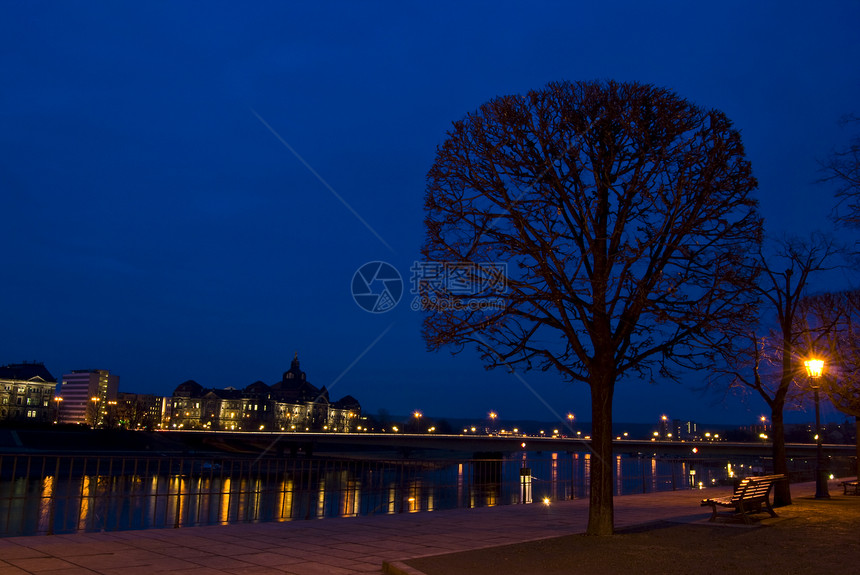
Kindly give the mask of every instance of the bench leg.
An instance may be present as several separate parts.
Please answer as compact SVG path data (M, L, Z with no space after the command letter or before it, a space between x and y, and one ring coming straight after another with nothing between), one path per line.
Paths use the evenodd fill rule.
M738 501L736 509L739 512L745 524L750 524L750 521L747 510L745 509L742 501Z
M778 516L774 511L769 500L765 500L766 510L771 516L772 517L778 517Z

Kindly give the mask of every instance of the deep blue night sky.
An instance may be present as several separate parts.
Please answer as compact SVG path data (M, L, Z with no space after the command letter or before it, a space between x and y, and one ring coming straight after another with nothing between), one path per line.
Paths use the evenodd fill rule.
M70 369L105 368L121 376L120 390L166 394L189 377L208 387L244 386L256 380L276 382L297 351L312 384L331 386L334 399L350 393L371 413L383 408L400 415L420 408L427 416L482 417L493 408L504 418L553 419L552 409L590 420L587 388L547 373L522 375L536 393L505 372L485 372L474 354L427 353L419 335L421 317L404 300L392 311L374 316L357 307L349 291L353 272L367 261L384 260L398 268L406 281L422 241L424 178L451 123L495 96L538 88L553 80L633 80L665 86L705 108L721 108L739 127L760 186L758 195L769 235L827 230L833 190L817 183L817 160L849 139L839 117L860 111L860 2L712 2L610 3L605 8L570 2L318 2L46 2L4 0L0 5L0 265L0 364L42 360L57 378ZM767 409L760 400L713 405L692 390L700 382L693 378L685 386L624 381L616 392L615 420L649 422L661 416L711 422L753 423ZM855 277L841 273L816 286L820 289L856 285Z

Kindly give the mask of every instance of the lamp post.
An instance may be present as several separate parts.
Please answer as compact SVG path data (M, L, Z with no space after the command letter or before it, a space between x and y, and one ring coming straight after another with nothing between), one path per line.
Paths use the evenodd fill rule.
M56 396L54 399L56 407L55 413L54 424L59 423L60 417L60 412L64 398L60 396Z
M819 386L817 381L822 375L824 364L823 360L815 359L803 361L811 381L814 392L815 414L815 437L817 446L816 473L816 487L815 498L830 498L823 462L823 457L822 436L820 424L819 393Z
M90 402L91 400L91 411L92 415L90 423L92 428L98 427L101 421L100 412L100 408L99 404L100 398L97 396L92 396Z

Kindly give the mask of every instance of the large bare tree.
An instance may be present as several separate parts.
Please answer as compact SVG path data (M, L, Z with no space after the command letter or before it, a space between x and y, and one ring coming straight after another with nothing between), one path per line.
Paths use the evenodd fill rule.
M814 234L807 240L788 238L775 241L772 250L759 250L756 264L761 273L757 291L765 302L761 309L773 319L763 318L763 325L776 324L764 334L754 331L747 333L746 361L734 350L726 358L724 372L731 376L730 385L743 388L758 395L769 406L772 426L771 435L774 474L787 474L784 422L786 405L792 394L800 395L800 391L795 384L804 376L803 361L813 343L822 340L835 325L809 324L808 319L811 300L804 298L811 276L827 269L837 249L831 240L819 234ZM774 506L783 506L792 504L789 482L777 482L774 488Z
M426 194L426 239L422 252L434 272L422 285L426 314L423 333L429 348L475 344L488 367L555 369L565 380L590 386L593 448L588 535L607 535L613 532L612 404L616 382L623 376L678 377L677 368L702 368L710 364L739 321L755 316L754 268L745 260L760 244L762 224L751 192L756 185L738 133L723 113L697 107L669 91L645 84L606 82L551 83L541 90L493 99L454 124L429 171ZM501 262L508 266L501 282L498 273Z

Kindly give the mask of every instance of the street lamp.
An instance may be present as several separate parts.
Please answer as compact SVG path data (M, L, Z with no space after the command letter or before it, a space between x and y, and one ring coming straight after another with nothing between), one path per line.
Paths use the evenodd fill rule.
M815 498L830 498L823 462L823 457L822 436L820 424L819 395L819 387L818 380L822 375L824 364L822 360L816 359L804 360L804 363L814 391L815 415L815 436L817 447L816 474L816 487Z
M491 421L490 432L494 434L495 426L495 421L498 416L497 412L491 411L490 411L488 415Z

